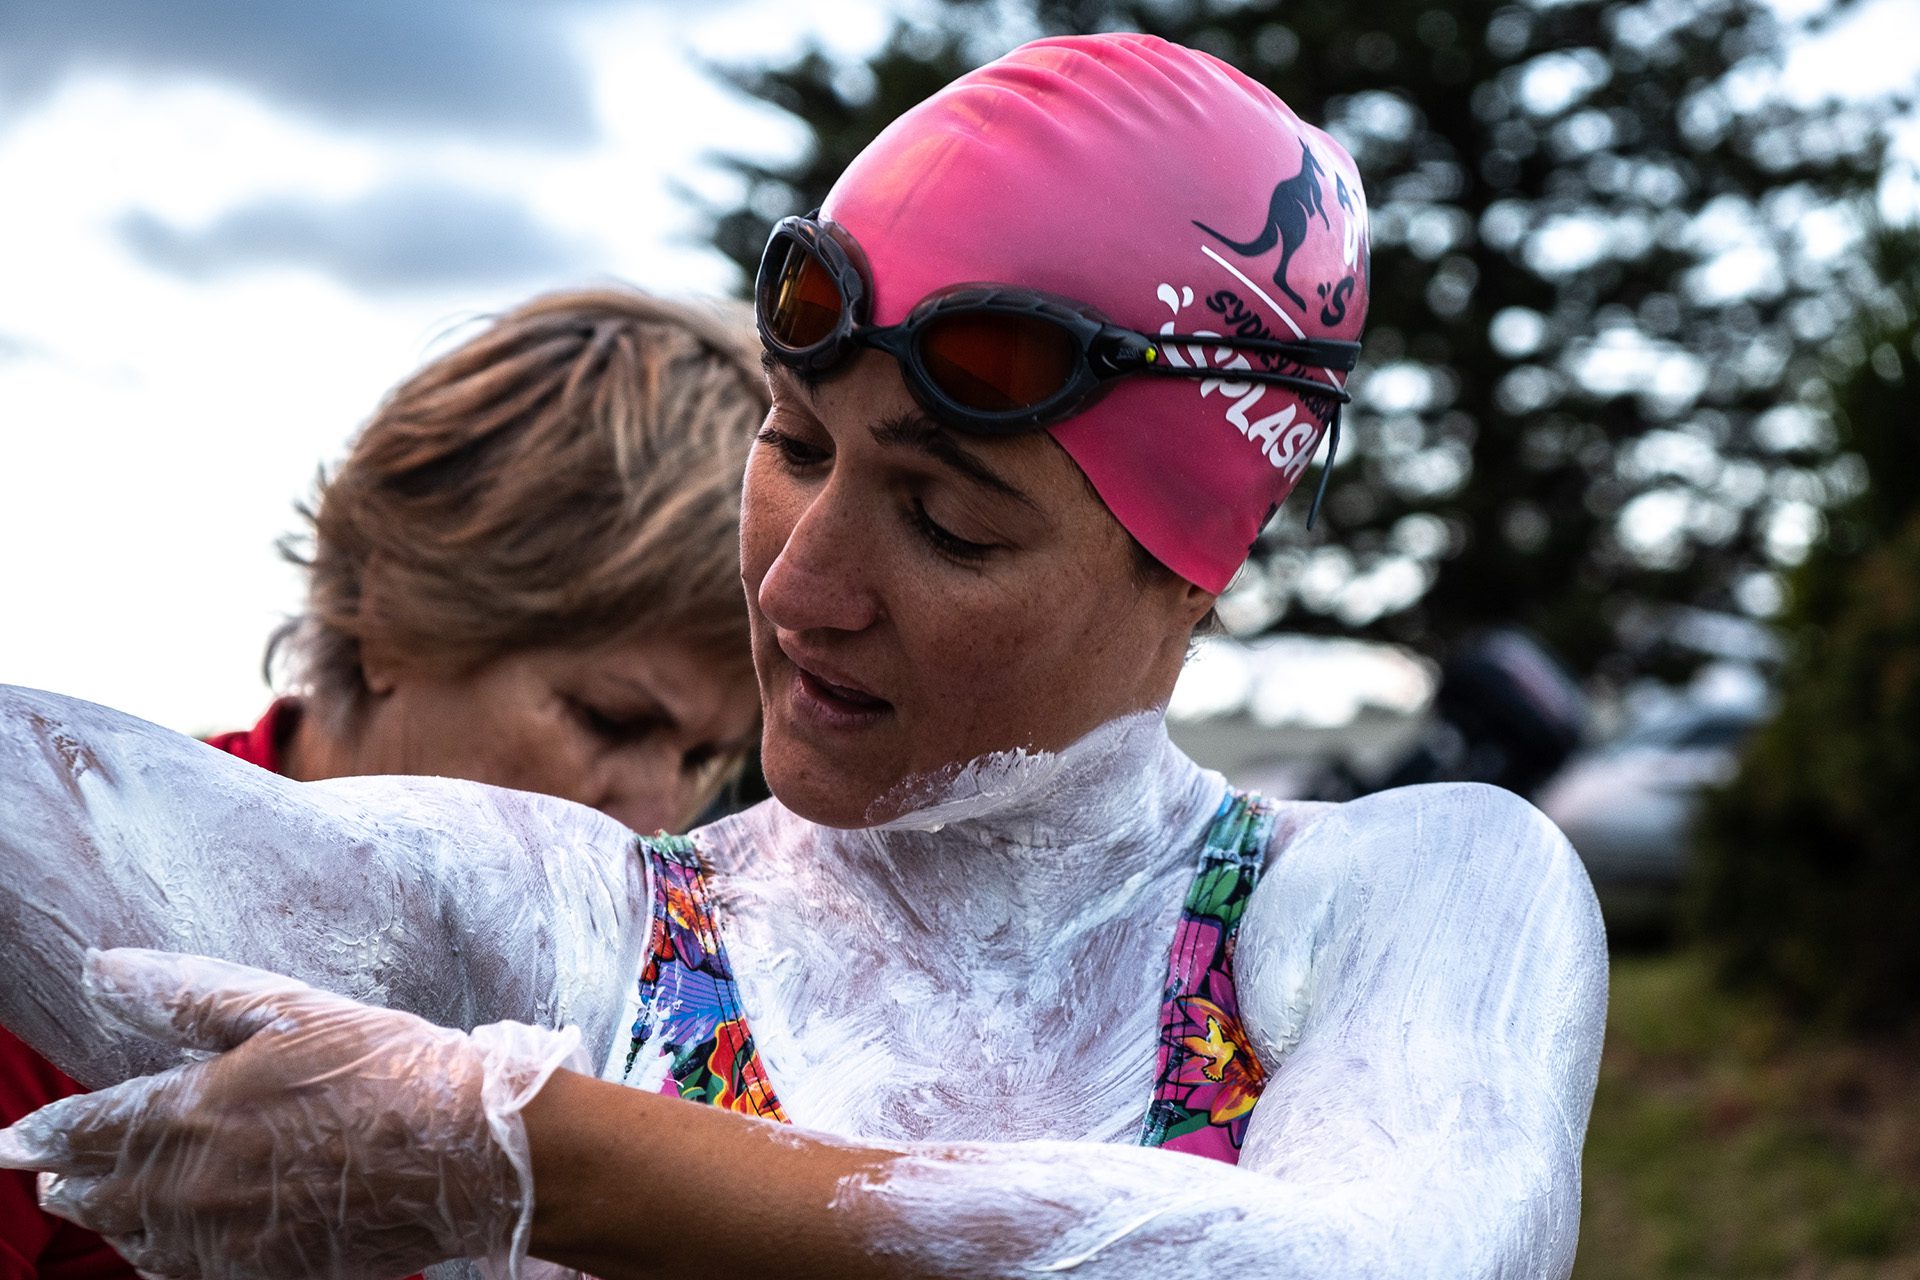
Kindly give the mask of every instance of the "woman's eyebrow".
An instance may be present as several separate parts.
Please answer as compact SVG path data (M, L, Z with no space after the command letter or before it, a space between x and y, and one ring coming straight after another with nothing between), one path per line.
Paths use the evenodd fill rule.
M817 398L817 381L797 374L792 368L781 361L770 351L763 347L760 359L761 367L771 389L778 391L789 389L796 386L804 389L810 401Z
M886 419L872 426L870 431L876 443L909 447L924 453L992 492L1008 497L1032 509L1039 510L1035 501L957 441L952 433L922 413L909 411Z

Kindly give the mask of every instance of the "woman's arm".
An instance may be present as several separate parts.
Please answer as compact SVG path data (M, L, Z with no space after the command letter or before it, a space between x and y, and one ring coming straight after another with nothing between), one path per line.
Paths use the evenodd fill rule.
M1600 913L1584 868L1561 833L1536 809L1510 792L1474 783L1399 789L1340 806L1279 852L1242 920L1237 985L1254 1048L1274 1074L1250 1124L1241 1166L1276 1180L1309 1201L1322 1224L1365 1223L1368 1229L1327 1235L1322 1247L1345 1263L1331 1274L1388 1274L1393 1252L1419 1257L1415 1275L1564 1277L1572 1266L1579 1216L1581 1151L1599 1067L1607 994L1607 954Z
M1569 1272L1578 1229L1580 1151L1597 1071L1607 985L1604 940L1591 888L1565 840L1532 806L1492 787L1413 787L1340 807L1280 849L1242 924L1237 985L1263 1060L1274 1069L1237 1168L1177 1153L1067 1142L888 1149L851 1146L561 1073L525 1111L537 1191L533 1251L613 1280L682 1274L815 1276L1140 1277L1227 1271L1270 1277L1557 1277Z
M465 1027L500 1019L582 1027L592 1053L604 1054L644 932L644 868L628 832L599 813L558 800L447 780L385 777L297 784L145 722L77 700L0 685L0 1021L85 1084L98 1086L178 1061L178 1054L128 1039L96 1021L78 986L87 947L140 946L205 954L283 973L366 1002L408 1010L442 1026Z
M559 1071L522 1113L531 1148L535 1192L531 1254L609 1280L656 1280L695 1275L718 1280L909 1280L1024 1280L1052 1274L1100 1280L1147 1280L1187 1274L1229 1274L1310 1280L1433 1274L1459 1280L1461 1273L1427 1268L1418 1252L1391 1250L1393 1265L1357 1269L1343 1237L1351 1236L1371 1254L1392 1243L1394 1208L1376 1204L1369 1223L1332 1215L1318 1198L1261 1175L1196 1156L1145 1148L1056 1141L893 1148L855 1143Z
M123 990L112 998L145 1026L219 1026L203 1046L239 1048L181 1074L59 1104L0 1137L0 1163L57 1173L62 1211L156 1251L202 1242L189 1267L211 1276L377 1275L355 1260L424 1261L464 1249L510 1256L504 1233L525 1220L513 1179L532 1189L531 1253L615 1280L661 1277L1024 1277L1053 1273L1132 1280L1204 1270L1317 1280L1388 1277L1563 1276L1570 1265L1578 1205L1577 1164L1604 1017L1604 950L1589 887L1558 835L1525 804L1482 788L1426 788L1352 803L1287 844L1250 906L1240 939L1242 1001L1274 1075L1257 1109L1239 1168L1170 1151L1060 1141L890 1147L847 1143L560 1070L532 1100L494 1120L479 1083L421 1107L421 1054L445 1058L426 1077L483 1080L482 1053L392 1014L302 995L264 1020L248 1014L260 974L227 988L192 985L161 998ZM438 1185L497 1188L454 1232L409 1231L374 1210L407 1199L383 1189L385 1178L416 1196ZM318 1045L359 1066L311 1073ZM386 1125L414 1135L383 1149L366 1135ZM332 1256L332 1270L289 1261Z

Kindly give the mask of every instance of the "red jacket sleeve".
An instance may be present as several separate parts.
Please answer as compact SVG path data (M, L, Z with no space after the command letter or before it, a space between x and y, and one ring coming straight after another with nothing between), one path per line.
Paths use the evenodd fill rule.
M138 1280L136 1271L99 1236L43 1212L38 1205L34 1173L0 1169L0 1280ZM8 1125L41 1106L83 1090L8 1031L0 1027L0 1125ZM279 745L297 712L297 704L285 699L276 701L253 729L224 734L209 739L209 744L277 772Z
M99 1236L47 1214L38 1208L35 1174L0 1169L0 1280L139 1280L136 1271ZM45 1104L84 1090L6 1030L0 1027L0 1125L9 1124ZM297 700L276 700L254 728L208 737L208 744L274 772L281 771L281 749L300 711Z
M0 1169L0 1280L138 1280L136 1271L100 1237L41 1211L37 1201L34 1173ZM49 1102L84 1091L4 1028L0 1028L0 1124L10 1124Z

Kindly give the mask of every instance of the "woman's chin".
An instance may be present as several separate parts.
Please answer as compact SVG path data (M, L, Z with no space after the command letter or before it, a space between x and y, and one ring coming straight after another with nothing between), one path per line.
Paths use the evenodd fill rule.
M885 812L888 794L898 789L899 778L868 779L807 751L781 751L770 741L763 749L761 767L771 794L786 810L821 826L844 829L856 829L877 825L896 815Z

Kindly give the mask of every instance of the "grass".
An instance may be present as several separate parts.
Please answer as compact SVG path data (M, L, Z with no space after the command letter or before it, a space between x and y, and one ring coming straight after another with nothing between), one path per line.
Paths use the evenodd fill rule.
M1575 1280L1803 1280L1920 1280L1920 1056L1913 1045L1863 1044L1789 1028L1758 1001L1726 995L1712 986L1699 959L1683 951L1663 956L1623 956L1615 961L1607 1042L1586 1150L1583 1226Z

